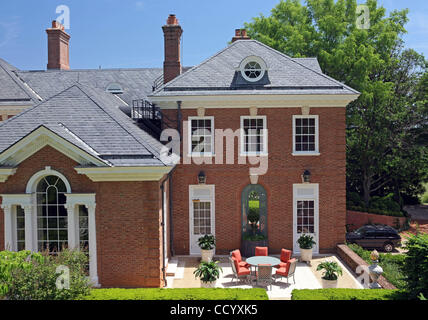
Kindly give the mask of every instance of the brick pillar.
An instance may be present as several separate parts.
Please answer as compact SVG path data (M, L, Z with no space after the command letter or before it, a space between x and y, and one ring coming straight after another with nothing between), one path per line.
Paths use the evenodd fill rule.
M52 21L52 28L48 28L46 31L48 36L48 60L47 69L57 69L68 70L70 69L69 60L69 42L70 36L64 30L64 26L56 21Z
M176 77L181 74L182 70L180 58L180 39L183 31L175 15L171 14L167 20L167 24L162 27L164 34L164 45L165 53L163 73L164 77L164 84L170 81Z

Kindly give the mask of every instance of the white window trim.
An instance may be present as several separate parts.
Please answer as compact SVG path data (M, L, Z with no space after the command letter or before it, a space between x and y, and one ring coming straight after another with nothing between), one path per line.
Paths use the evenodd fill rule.
M295 156L318 156L320 155L319 148L319 116L317 115L293 115L292 118L292 155ZM309 119L307 118L314 119L315 119L315 151L296 151L296 145L295 141L296 131L296 119Z
M315 237L314 239L316 243L314 250L314 253L317 254L319 253L319 184L315 183L306 183L302 184L293 184L293 237L294 249L295 253L300 252L299 246L295 244L298 238L297 229L297 201L314 201L314 224L315 228L314 231ZM297 196L297 190L303 188L308 189L312 189L314 192L314 196Z
M256 56L249 56L242 60L239 67L241 74L241 75L246 81L251 82L256 82L262 79L267 69L267 65L265 61L260 57ZM245 66L251 62L255 62L259 64L261 68L261 74L256 78L249 78L245 73Z
M35 252L38 250L37 217L37 208L36 189L37 185L42 178L49 175L54 175L60 177L65 184L67 189L66 198L67 198L65 206L68 212L68 244L70 248L78 248L79 239L78 228L77 205L85 205L88 209L89 248L89 265L90 279L94 286L98 286L96 232L96 194L81 194L71 193L71 188L69 182L63 175L47 166L44 170L38 172L32 176L27 184L26 194L1 194L2 202L1 207L4 213L4 224L5 248L12 250L16 250L17 246L16 239L16 206L20 206L24 209L25 215L25 249Z
M267 156L268 154L268 139L267 120L267 116L263 115L259 115L261 116L241 116L240 119L240 156ZM263 151L257 152L251 152L245 151L245 141L244 137L245 133L244 128L244 120L247 119L263 119Z
M206 202L211 202L211 229L212 233L211 234L215 236L216 232L215 225L215 185L189 185L189 255L199 254L201 253L192 253L191 249L193 238L192 239L193 231L193 213L194 215L193 208L193 200L200 200ZM210 189L210 198L197 199L194 195L194 189Z
M192 116L188 118L188 156L191 157L211 157L215 156L215 129L214 116ZM192 120L204 120L207 119L211 120L211 152L193 152L192 149Z

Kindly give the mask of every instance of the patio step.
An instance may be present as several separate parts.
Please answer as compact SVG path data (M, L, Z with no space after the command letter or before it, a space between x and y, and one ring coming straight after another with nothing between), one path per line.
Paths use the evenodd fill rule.
M166 272L166 276L170 277L174 277L177 271L178 264L178 260L176 259L172 259L168 261L167 269Z

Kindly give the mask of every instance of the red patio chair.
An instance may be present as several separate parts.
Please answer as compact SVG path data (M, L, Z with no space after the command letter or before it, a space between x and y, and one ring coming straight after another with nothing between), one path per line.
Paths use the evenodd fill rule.
M287 263L291 258L292 254L292 252L291 250L283 249L281 250L280 261L281 261L279 265L275 266L277 268L285 268Z
M297 260L294 258L287 262L285 267L280 267L276 272L276 276L280 276L282 280L282 277L286 277L287 278L287 282L288 284L288 279L289 277L293 277L293 281L295 284L295 277L294 277L297 264Z
M268 256L268 247L256 247L255 250L255 256Z
M234 275L234 279L237 279L238 281L243 278L247 281L251 280L250 279L251 271L247 268L239 265L239 264L236 260L231 257L229 257L229 261L231 265L232 270Z
M235 260L238 261L239 265L246 268L249 268L250 266L249 264L242 260L242 257L239 249L236 249L230 253L230 257Z

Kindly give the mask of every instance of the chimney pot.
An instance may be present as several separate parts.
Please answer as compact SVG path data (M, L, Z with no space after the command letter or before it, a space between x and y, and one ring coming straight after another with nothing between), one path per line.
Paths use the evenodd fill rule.
M251 39L247 34L247 30L245 29L235 29L235 35L232 39L232 43L238 40L246 40Z
M170 14L167 20L167 25L179 25L178 19L176 18L175 14Z

